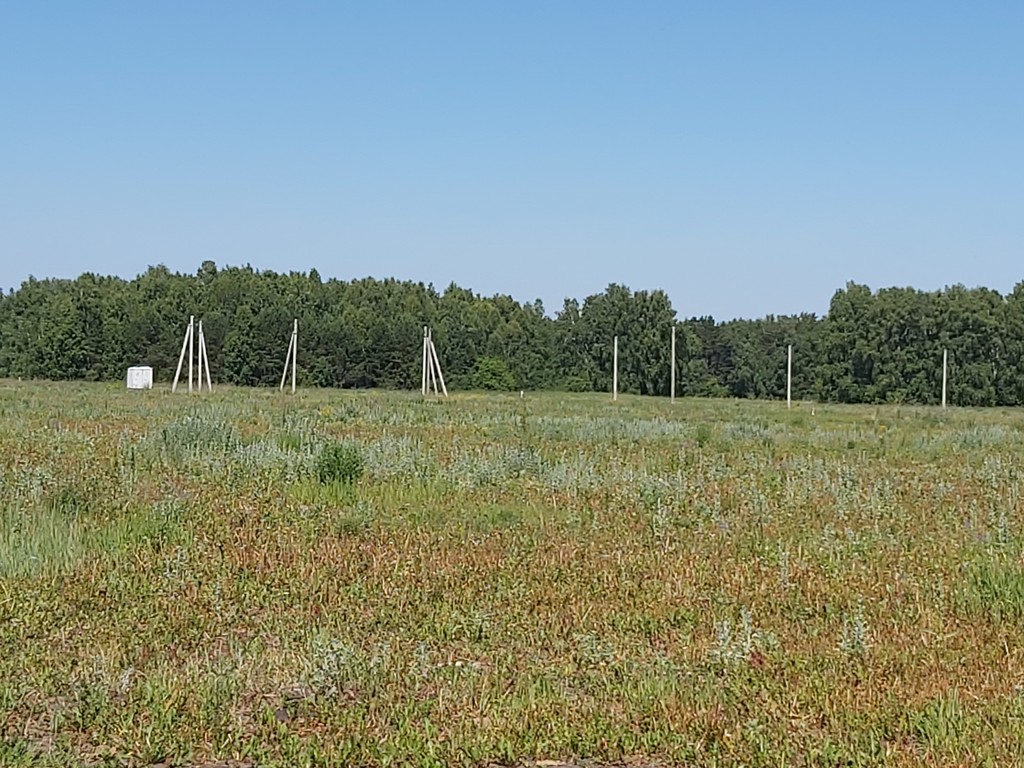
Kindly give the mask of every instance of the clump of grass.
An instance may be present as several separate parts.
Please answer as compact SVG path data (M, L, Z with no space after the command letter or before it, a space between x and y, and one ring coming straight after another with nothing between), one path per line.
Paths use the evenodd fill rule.
M738 625L734 625L731 619L727 617L715 623L715 640L708 653L709 659L723 666L734 667L746 663L754 663L764 653L775 649L779 643L773 633L760 630L755 627L751 613L744 605L740 610L740 619Z
M59 508L44 506L26 510L5 506L0 511L0 578L4 578L62 571L68 569L82 556L84 535L79 521Z
M711 429L709 425L704 423L700 423L695 428L693 438L696 444L703 447L710 442L712 435Z
M339 483L350 486L355 484L362 477L364 470L364 459L360 448L355 444L348 442L336 442L324 446L317 458L315 464L315 472L320 483L326 485L334 483Z
M202 455L214 455L236 450L239 441L234 425L221 418L215 412L192 412L184 415L167 424L157 433L150 435L150 441L170 460L175 463L183 463Z
M908 713L908 729L918 742L933 752L959 754L964 752L969 747L964 742L966 723L965 713L957 689L952 690L937 697L917 712Z
M90 508L90 501L87 490L73 483L64 482L49 495L48 505L53 512L61 515L74 517L88 512Z
M308 659L305 686L317 698L330 700L348 696L371 695L385 682L392 663L392 649L388 643L377 643L367 652L352 644L335 638L319 637L314 642Z
M866 655L869 648L869 630L862 606L858 605L855 610L843 616L842 630L839 645L840 652L848 657L862 659Z
M962 578L958 600L961 610L968 615L984 616L994 623L1017 622L1024 617L1024 575L1018 563L1001 557L979 556L976 560L962 567Z

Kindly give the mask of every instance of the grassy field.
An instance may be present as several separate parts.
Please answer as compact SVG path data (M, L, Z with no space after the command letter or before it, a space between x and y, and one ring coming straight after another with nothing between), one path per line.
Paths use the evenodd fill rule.
M668 401L600 396L455 396L443 403L400 394L228 390L198 397L165 391L127 392L115 386L4 383L0 393L0 765L475 765L572 758L706 766L1011 765L1024 761L1024 595L1021 458L1024 454L1024 416L1021 412L822 406L723 401ZM333 465L322 457L338 442L343 446Z

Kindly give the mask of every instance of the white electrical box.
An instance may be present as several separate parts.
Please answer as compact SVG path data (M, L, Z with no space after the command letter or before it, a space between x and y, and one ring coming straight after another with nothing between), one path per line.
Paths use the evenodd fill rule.
M151 389L153 385L153 371L152 367L146 366L134 366L127 369L127 389Z

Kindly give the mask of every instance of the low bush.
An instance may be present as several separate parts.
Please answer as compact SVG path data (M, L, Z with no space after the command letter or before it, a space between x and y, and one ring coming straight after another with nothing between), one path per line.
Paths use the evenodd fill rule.
M361 450L357 445L346 442L327 444L321 451L315 463L315 470L317 477L322 484L338 482L348 485L356 483L361 477L364 471L364 460Z

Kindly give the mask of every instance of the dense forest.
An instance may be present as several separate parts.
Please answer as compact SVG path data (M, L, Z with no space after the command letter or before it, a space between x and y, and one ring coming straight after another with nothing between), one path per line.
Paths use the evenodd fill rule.
M670 385L670 341L673 324L677 327L677 393L681 395L784 398L787 345L794 345L793 397L855 403L900 402L935 403L940 398L942 350L949 350L949 401L961 405L1020 405L1024 400L1024 282L1005 297L993 290L955 286L935 293L894 287L877 291L852 282L836 292L824 318L808 314L719 322L709 317L678 318L664 291L633 291L616 283L581 302L569 298L551 317L540 302L521 303L504 294L485 298L453 284L442 291L419 283L388 280L323 281L317 272L282 274L204 262L195 275L173 273L159 265L132 280L85 274L74 280L31 279L0 299L0 377L100 380L122 379L128 365L151 364L158 379L172 379L189 314L203 320L213 380L240 385L276 385L280 380L293 318L300 320L299 382L307 386L419 388L422 327L430 325L445 376L452 388L531 390L610 391L613 335L620 338L620 391L667 396Z

